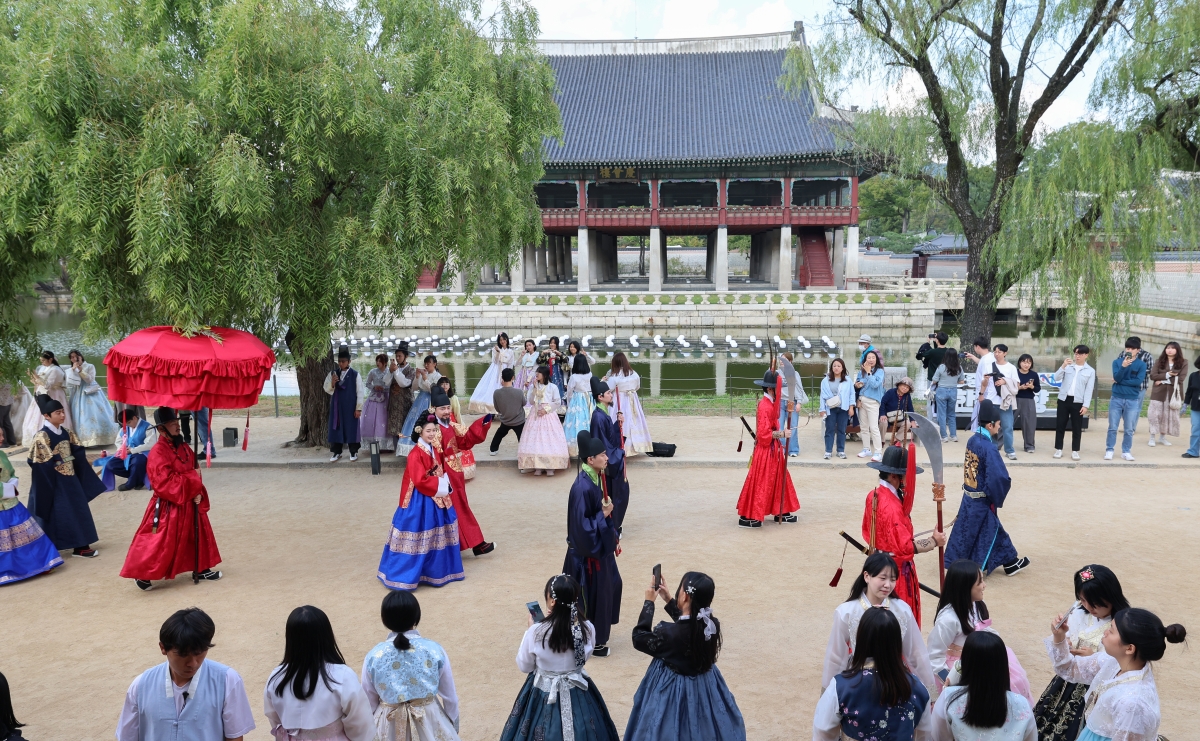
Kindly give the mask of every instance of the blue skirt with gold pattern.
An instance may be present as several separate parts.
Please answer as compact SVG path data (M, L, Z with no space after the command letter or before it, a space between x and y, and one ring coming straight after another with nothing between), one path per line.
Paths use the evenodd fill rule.
M0 585L16 582L48 571L62 564L63 560L56 549L27 508L18 501L8 509L0 510Z
M388 539L384 546L378 572L378 579L390 589L412 591L422 584L437 586L464 579L464 571L459 546L460 542L456 512L452 507L444 509L438 507L432 498L418 492L413 492L407 507L398 507L394 515Z

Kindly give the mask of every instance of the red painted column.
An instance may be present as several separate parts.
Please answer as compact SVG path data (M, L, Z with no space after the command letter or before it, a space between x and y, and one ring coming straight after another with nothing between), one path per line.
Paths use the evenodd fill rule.
M653 179L649 181L650 187L651 223L651 228L656 228L659 224L660 192L659 194L659 180Z
M784 209L783 214L783 224L792 225L792 215L791 206L793 178L783 178L783 191L782 204Z
M851 195L850 199L851 213L851 222L854 226L858 224L858 196L859 178L856 176L851 177Z
M718 226L726 226L727 194L728 181L725 177L718 180L718 199L719 217Z
M577 183L578 190L579 222L579 227L586 227L587 191L587 180L579 180Z

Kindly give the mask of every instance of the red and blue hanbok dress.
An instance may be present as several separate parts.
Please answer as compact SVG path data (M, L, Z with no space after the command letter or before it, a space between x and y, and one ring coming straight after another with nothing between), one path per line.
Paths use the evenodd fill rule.
M454 506L439 507L433 498L451 496L453 487L443 453L419 439L415 446L408 454L401 489L399 505L394 514L388 538L383 550L378 572L378 579L390 589L413 591L421 584L439 586L465 578L460 551L459 523ZM443 463L443 473L438 473L438 463Z

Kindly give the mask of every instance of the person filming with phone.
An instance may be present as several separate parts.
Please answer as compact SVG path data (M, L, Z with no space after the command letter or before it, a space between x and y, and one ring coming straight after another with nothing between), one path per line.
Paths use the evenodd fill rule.
M1118 428L1124 423L1124 433L1122 443L1122 458L1127 461L1133 461L1132 448L1134 435L1141 410L1142 382L1147 373L1147 364L1138 357L1141 346L1140 340L1133 336L1126 340L1123 352L1112 363L1113 383L1109 408L1109 419L1104 460L1112 460L1114 452Z
M1088 409L1091 403L1096 379L1096 372L1087 362L1090 351L1088 346L1080 344L1073 349L1073 357L1066 358L1054 375L1055 383L1059 385L1056 418L1056 429L1053 458L1061 458L1064 438L1068 423L1072 430L1072 460L1078 460L1082 433L1082 419L1088 416Z

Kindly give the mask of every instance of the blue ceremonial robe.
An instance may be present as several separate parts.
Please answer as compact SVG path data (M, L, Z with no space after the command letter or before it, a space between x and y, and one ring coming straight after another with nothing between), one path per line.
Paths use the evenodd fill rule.
M945 560L947 564L959 559L969 559L980 565L986 574L1001 565L1012 563L1019 555L998 518L998 509L1002 507L1011 486L1011 482L1004 461L989 436L977 433L968 440L964 464L964 492L957 518L945 550ZM983 493L982 497L972 497L970 493Z
M629 504L630 491L625 468L625 454L622 437L616 421L603 406L598 405L592 412L590 431L593 438L604 442L608 459L608 463L605 473L608 493L614 504L612 519L619 532Z
M360 443L359 420L354 417L357 406L357 394L358 372L349 367L335 386L330 399L330 408L328 432L328 442L333 443Z
M606 645L613 625L618 623L622 588L622 582L617 566L615 553L618 543L618 533L612 517L606 517L602 510L603 490L591 477L586 463L571 488L567 512L568 547L562 573L571 574L583 587L587 619L591 621L595 629L595 645Z
M85 452L72 431L63 426L58 434L44 426L34 436L28 461L31 471L29 506L38 523L58 550L86 547L99 540L88 503L105 491L105 487L87 462Z

